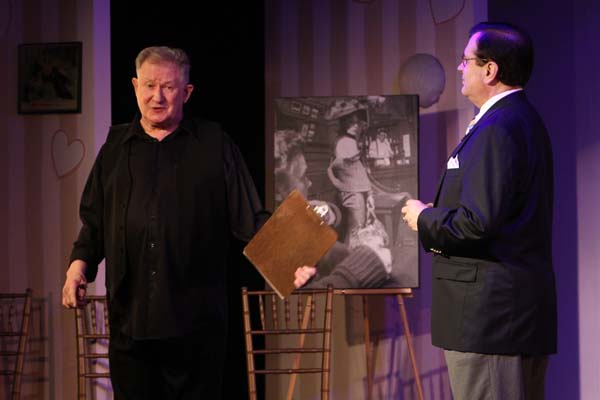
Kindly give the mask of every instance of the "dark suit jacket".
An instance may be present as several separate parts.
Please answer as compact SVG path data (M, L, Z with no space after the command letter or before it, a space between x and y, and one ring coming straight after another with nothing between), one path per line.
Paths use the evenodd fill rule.
M446 349L480 353L537 355L554 353L556 349L556 298L552 256L553 169L551 146L546 129L536 110L529 104L523 90L502 98L486 112L452 153L451 157L457 156L458 168L446 169L440 183L433 208L425 209L418 218L419 237L425 249L434 252L432 278L432 344Z

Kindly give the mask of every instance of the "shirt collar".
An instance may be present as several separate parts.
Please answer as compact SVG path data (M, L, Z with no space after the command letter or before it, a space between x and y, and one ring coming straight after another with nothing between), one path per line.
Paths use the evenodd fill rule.
M486 101L482 106L477 114L474 119L474 123L478 122L481 117L496 103L503 98L513 93L524 90L522 88L516 88L518 89L513 89L502 92L493 96Z
M140 118L141 120L141 114L137 113L130 125L126 133L123 137L121 144L124 144L137 136L142 137L147 134L141 125ZM181 130L182 131L189 133L193 132L193 120L184 116L184 117L174 132L169 135L170 136L175 133Z

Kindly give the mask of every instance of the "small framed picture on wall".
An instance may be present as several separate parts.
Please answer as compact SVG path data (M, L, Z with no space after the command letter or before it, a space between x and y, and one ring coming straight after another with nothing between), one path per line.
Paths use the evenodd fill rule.
M18 114L81 113L82 58L82 42L56 42L54 43L31 43L19 45L18 54Z

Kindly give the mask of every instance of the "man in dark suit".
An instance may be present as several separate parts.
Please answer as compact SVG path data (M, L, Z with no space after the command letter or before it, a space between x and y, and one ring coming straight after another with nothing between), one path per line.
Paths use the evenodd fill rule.
M533 48L529 36L519 28L507 24L481 23L472 28L458 70L462 72L462 92L479 110L469 131L450 156L433 204L425 204L418 200L409 200L402 210L405 222L417 232L424 248L434 253L432 265L432 343L445 351L454 399L542 399L548 355L556 352L556 304L555 281L552 262L553 166L550 142L543 122L522 91L529 78L533 64Z

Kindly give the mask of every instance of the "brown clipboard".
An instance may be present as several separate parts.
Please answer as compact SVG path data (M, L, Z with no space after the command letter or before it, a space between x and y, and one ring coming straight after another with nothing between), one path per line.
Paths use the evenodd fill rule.
M324 222L321 217L298 191L294 189L279 206L272 215L244 248L243 253L256 268L267 282L282 299L288 296L294 289L294 274L297 268L305 265L314 266L338 239L337 232Z

